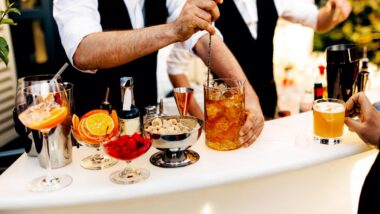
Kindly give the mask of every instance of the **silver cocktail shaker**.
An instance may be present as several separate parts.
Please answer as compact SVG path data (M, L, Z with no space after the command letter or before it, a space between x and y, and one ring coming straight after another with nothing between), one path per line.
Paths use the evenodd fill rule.
M67 165L72 162L72 147L71 124L72 126L71 120L73 113L74 108L73 89L74 85L70 83L65 82L61 84L63 84L65 88L67 95L67 99L69 103L69 107L70 111L68 115L64 121L55 128L51 130L48 137L50 156L51 168L59 168ZM47 151L42 151L48 149L43 147L41 150L37 150L39 159L39 162L42 167L46 168L47 162Z

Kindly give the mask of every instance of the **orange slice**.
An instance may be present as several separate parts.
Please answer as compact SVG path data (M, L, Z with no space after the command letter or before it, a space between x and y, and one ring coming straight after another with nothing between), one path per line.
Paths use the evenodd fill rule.
M79 121L79 117L75 114L73 114L72 119L72 126L74 130L78 130Z
M66 117L68 112L66 107L58 107L54 109L53 109L47 117L42 120L38 121L32 121L28 124L27 125L30 129L39 130L50 129L55 127L63 121Z
M113 130L112 137L115 136L117 136L119 132L119 123L117 114L116 110L112 110L111 116L114 122L114 128Z
M86 119L82 119L84 120L80 120L78 127L78 130L75 132L73 133L77 134L78 141L79 140L85 142L83 143L92 144L98 144L100 143L99 139L93 136L87 131L85 127Z
M93 110L92 110L86 113L80 118L81 120L90 116L94 114L99 113L109 114L108 110L100 109L95 109Z
M103 113L96 113L86 118L85 125L84 129L85 128L91 135L98 136L103 136L108 134L112 132L114 128L114 122L112 118L112 117L107 114Z

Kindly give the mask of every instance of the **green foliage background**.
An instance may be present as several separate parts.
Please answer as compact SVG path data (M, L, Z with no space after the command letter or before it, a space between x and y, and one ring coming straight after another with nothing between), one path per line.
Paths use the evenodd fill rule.
M380 65L380 0L351 0L352 12L346 21L343 22L329 32L325 33L315 33L314 38L314 49L317 51L324 51L329 45L345 43L355 43L358 47L361 55L364 46L367 46L368 50L368 56L371 62ZM321 0L319 4L321 6L326 4L326 0Z
M11 25L13 26L17 25L13 20L7 17L8 14L13 13L20 15L20 11L17 9L13 7L15 2L11 3L10 4L9 0L6 0L5 3L6 3L6 7L5 10L0 10L0 25L5 24ZM0 58L7 66L8 64L8 60L9 48L8 44L6 40L3 36L0 36Z

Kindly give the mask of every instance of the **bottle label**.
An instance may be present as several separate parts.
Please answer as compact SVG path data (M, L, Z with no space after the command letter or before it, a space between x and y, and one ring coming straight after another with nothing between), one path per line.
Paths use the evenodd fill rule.
M322 99L323 97L323 89L322 84L315 84L314 89L314 100L318 99Z
M125 119L119 118L120 122L121 135L131 135L135 133L136 132L141 133L140 128L140 118L138 117L131 119Z
M132 93L131 88L126 88L124 94L123 101L123 105L122 109L125 111L127 111L131 110L132 102Z

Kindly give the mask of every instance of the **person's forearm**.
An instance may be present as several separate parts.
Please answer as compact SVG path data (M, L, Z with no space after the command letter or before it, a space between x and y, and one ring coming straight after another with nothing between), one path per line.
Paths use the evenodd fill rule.
M116 31L102 32L90 34L82 40L74 54L73 60L76 67L83 70L90 70L115 67L129 62L141 57L149 54L177 41L178 41L177 36L172 29L173 29L169 24L161 25L134 30Z
M246 80L246 85L245 83L246 89L246 101L254 101L258 102L258 98L256 94L248 80L240 65L234 56L230 51L223 41L217 36L212 36L211 62L211 68L214 73L221 78L229 78L233 79ZM201 58L207 66L208 60L208 55L209 35L204 35L200 40L195 47L195 51Z

